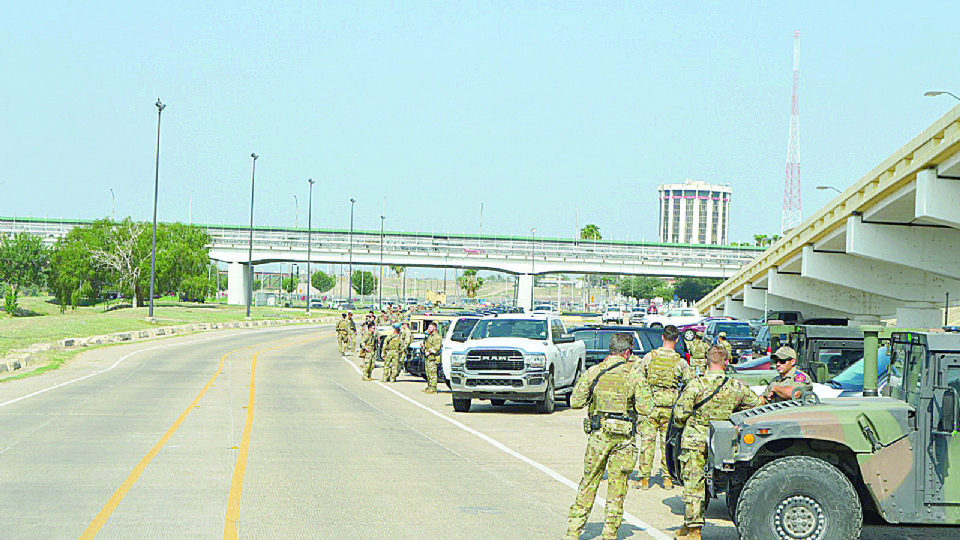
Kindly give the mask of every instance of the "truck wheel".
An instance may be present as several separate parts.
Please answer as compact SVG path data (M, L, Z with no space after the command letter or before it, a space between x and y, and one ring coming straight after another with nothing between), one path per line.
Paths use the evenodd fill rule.
M501 407L499 406L504 406L506 400L502 399L491 399L491 404L494 406Z
M662 328L663 326L662 324L658 322L655 322L650 325L651 328Z
M683 332L683 339L686 341L692 341L695 337L695 331L691 329L688 329Z
M453 407L456 412L469 412L471 405L471 398L461 398L453 397L452 400Z
M554 376L552 372L550 372L547 379L547 386L542 400L537 402L537 412L541 414L549 414L554 412L556 403L555 398L555 391Z
M748 540L834 540L854 540L860 537L862 522L861 504L853 486L847 477L835 467L820 459L803 456L790 456L773 461L763 466L747 481L736 505L736 523L741 539Z

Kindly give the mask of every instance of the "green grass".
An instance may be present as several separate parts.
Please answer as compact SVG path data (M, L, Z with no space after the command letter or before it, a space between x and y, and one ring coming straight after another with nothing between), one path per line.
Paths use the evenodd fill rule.
M13 317L0 313L0 359L10 350L24 348L37 343L55 342L60 339L72 337L83 337L150 328L156 326L146 322L147 308L125 308L107 311L107 304L83 307L61 313L50 297L24 297L19 300L20 308L33 316ZM219 304L199 304L181 303L171 298L164 298L155 302L154 314L160 326L196 323L225 322L245 320L245 306L230 306ZM303 318L307 315L303 309L286 309L274 307L253 307L250 314L253 319ZM328 314L332 311L312 309L311 316Z
M33 363L45 363L35 369L27 369L14 372L15 374L0 378L0 384L7 382L41 375L46 372L60 368L67 360L80 353L90 349L89 347L84 349L68 351L58 350L53 350L42 353L33 359Z

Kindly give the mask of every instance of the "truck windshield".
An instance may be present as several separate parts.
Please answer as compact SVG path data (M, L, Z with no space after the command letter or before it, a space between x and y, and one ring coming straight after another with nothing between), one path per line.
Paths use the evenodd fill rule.
M547 339L547 322L543 320L499 319L479 320L470 335L471 340L475 339L509 337L543 340Z
M752 337L749 324L723 323L718 323L716 326L716 332L726 332L728 337Z

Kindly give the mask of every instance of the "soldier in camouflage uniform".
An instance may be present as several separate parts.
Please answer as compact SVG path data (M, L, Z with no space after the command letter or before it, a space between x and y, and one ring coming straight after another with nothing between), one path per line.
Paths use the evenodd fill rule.
M364 360L363 380L368 381L372 380L372 372L375 366L377 333L376 327L371 320L364 324L365 332L362 333L363 339L361 343L362 356Z
M440 353L442 346L442 337L437 331L436 323L431 323L428 328L426 337L422 345L424 368L428 384L423 393L433 394L437 394L437 381L438 383L437 369L440 362Z
M717 336L717 345L719 345L725 349L727 356L729 362L735 360L733 356L732 346L730 342L726 339L726 332L721 331Z
M400 335L398 326L394 326L392 334L386 338L382 347L382 355L384 359L382 378L382 382L396 382L396 364L398 361L402 339Z
M353 318L352 312L348 312L347 317L348 326L349 344L349 349L352 353L356 348L356 339L357 331L356 324Z
M341 356L343 355L348 346L348 337L349 333L348 326L348 322L346 318L346 314L342 314L341 320L337 322L336 329L338 340L338 349Z
M674 409L674 424L683 428L680 459L685 509L684 525L674 533L676 537L697 540L701 538L700 530L704 524L706 490L704 476L706 457L706 445L711 421L728 419L735 412L755 407L761 404L760 398L745 384L738 380L727 378L724 371L728 361L725 349L715 344L708 352L708 372L689 383L682 393Z
M697 377L706 372L706 354L710 346L703 338L704 334L703 330L697 330L694 340L686 341L687 349L691 356L690 365Z
M689 366L674 349L679 336L678 329L673 325L669 325L664 328L662 335L663 345L644 356L636 367L641 372L652 395L655 406L649 415L641 422L639 438L639 482L633 486L648 490L651 473L661 471L660 462L665 454L666 433L672 408L681 390L693 377L693 373ZM664 489L672 489L674 483L667 472L662 477ZM656 459L658 447L660 459Z
M641 375L634 367L636 357L631 355L633 336L625 333L618 333L610 338L610 354L600 363L591 367L579 380L571 396L571 406L578 409L588 405L588 417L584 428L590 427L584 462L584 473L579 485L577 496L569 512L566 539L578 538L589 516L601 478L606 470L608 483L602 539L615 539L622 520L623 505L627 490L627 481L636 459L635 435L637 415L648 414L652 404L645 384L638 384Z
M795 399L802 390L811 388L812 381L809 376L795 367L797 356L796 350L788 346L782 346L771 357L771 362L775 362L775 367L780 376L769 383L762 396L765 403L773 403Z
M397 375L399 375L402 370L404 365L408 358L409 352L409 347L413 339L412 333L407 322L403 322L401 325L400 334L402 339L400 355L399 356L397 368Z

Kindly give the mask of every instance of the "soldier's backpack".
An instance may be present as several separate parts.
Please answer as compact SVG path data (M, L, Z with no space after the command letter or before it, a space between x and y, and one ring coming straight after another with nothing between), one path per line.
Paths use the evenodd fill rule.
M651 352L652 358L647 366L646 375L647 381L653 389L664 388L676 388L676 381L675 370L676 364L680 359L676 353L671 353L658 349Z
M681 443L683 428L674 426L674 411L677 403L675 403L671 413L665 438L665 459L670 476L675 479L676 483L682 486L682 481L679 458L681 451ZM692 420L697 410L712 399L725 386L729 379L727 376L723 380L710 395L698 402L693 406L691 416L687 419L688 422Z

